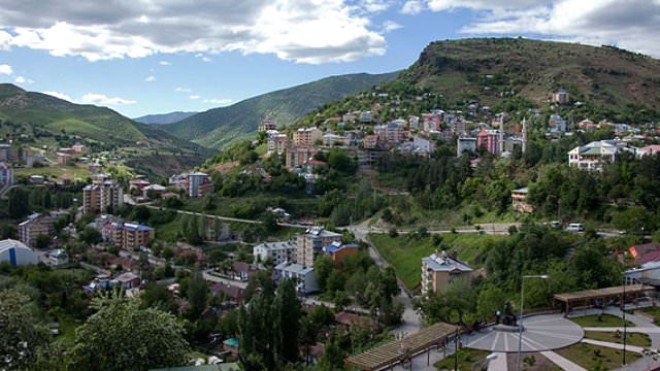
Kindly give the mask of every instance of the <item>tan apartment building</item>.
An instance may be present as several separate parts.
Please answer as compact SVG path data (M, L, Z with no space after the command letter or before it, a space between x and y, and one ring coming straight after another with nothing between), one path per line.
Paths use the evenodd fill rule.
M115 209L123 204L123 190L120 184L112 180L104 179L103 180L99 179L88 185L83 188L83 213L97 212L103 212L106 208L111 207Z
M34 247L38 236L43 235L51 236L54 232L54 220L49 214L40 214L36 213L29 216L28 219L22 222L18 226L18 230L19 240L28 246Z
M148 226L137 223L112 223L112 231L110 234L110 242L126 250L137 250L143 246L148 246L155 236L155 232L154 229Z
M318 153L318 149L311 147L289 147L286 151L285 160L285 164L286 168L290 169L294 168L299 167L307 163L311 158Z
M313 146L317 140L321 140L323 135L322 131L316 127L310 128L300 128L293 133L293 144L296 146Z
M342 234L337 233L326 230L322 227L316 226L309 229L304 233L297 235L296 256L296 263L305 267L313 267L315 258L322 252L324 247L334 242L341 242Z
M435 253L428 257L422 258L422 293L441 293L445 291L450 283L458 279L470 277L473 270L466 264L448 256L443 251L439 253Z

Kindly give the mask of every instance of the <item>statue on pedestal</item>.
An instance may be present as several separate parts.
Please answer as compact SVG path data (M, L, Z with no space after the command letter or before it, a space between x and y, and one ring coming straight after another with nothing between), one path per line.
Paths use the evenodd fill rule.
M502 317L502 324L508 326L517 326L517 318L513 313L512 307L510 301L507 301L505 304Z

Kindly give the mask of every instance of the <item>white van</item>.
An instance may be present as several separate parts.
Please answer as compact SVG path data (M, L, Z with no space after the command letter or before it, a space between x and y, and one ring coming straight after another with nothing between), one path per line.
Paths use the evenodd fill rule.
M580 232L584 231L584 227L583 224L579 223L570 223L566 229L566 231L573 232Z

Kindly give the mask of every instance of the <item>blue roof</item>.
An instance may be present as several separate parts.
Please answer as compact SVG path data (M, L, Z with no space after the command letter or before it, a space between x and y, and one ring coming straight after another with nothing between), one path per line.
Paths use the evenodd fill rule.
M127 230L136 231L153 231L153 228L148 226L137 223L125 223L123 227Z
M234 348L238 348L239 346L239 340L236 338L230 338L223 341L224 344Z
M334 254L339 251L343 249L357 249L358 247L359 246L355 243L343 244L340 242L334 242L322 248L324 251L329 254Z

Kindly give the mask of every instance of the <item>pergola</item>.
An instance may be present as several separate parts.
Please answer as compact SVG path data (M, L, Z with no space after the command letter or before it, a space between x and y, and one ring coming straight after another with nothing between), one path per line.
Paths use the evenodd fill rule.
M445 344L448 337L456 332L457 326L444 323L437 323L403 339L382 345L365 352L347 358L345 362L348 366L352 366L361 370L370 371L380 370L388 367L392 367L403 360L404 356L407 354L412 356L426 350L430 350L431 347L438 346Z
M564 304L567 312L572 308L583 306L590 306L596 304L596 301L600 301L601 305L606 304L611 301L619 300L623 301L624 286L617 286L607 288L591 290L587 290L569 293L555 294L554 299ZM626 300L632 300L644 296L646 292L654 290L652 286L637 284L625 285L625 292Z

